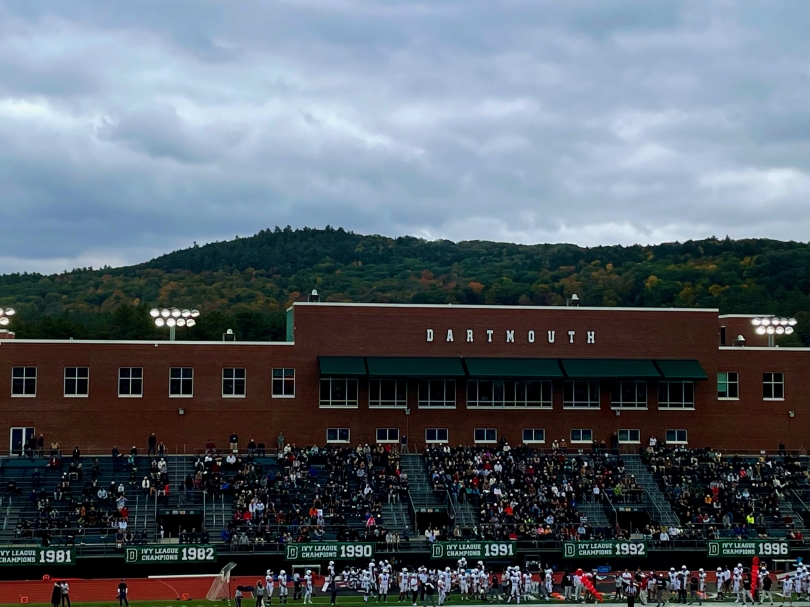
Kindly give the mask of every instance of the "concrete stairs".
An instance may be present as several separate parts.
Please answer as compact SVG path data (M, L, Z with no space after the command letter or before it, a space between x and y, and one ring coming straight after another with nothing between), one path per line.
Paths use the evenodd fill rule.
M634 476L636 483L642 490L642 501L651 517L664 527L675 526L680 527L681 523L660 488L658 483L645 466L639 455L633 454L623 454L622 458L626 473Z

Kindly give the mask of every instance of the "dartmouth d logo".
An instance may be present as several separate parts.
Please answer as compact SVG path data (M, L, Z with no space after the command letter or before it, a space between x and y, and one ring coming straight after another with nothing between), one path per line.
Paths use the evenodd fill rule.
M443 558L444 554L444 546L436 543L432 544L432 558Z
M288 544L287 548L288 552L287 558L292 560L293 559L297 559L298 557L298 547L294 546L289 546Z
M576 545L573 543L564 543L564 558L572 558L576 556Z
M719 556L720 552L720 546L718 542L709 542L708 546L709 550L708 555L710 557L715 557Z
M133 563L137 562L138 558L138 554L137 549L131 548L126 548L125 563Z

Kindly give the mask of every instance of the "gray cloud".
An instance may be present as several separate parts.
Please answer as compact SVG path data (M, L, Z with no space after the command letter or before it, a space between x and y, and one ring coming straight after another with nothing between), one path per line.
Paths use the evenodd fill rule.
M648 242L729 235L807 240L810 233L810 115L807 104L810 82L806 2L543 2L300 0L269 3L145 2L116 5L77 0L0 4L0 217L7 228L0 243L0 271L57 270L72 266L133 263L191 243L248 234L273 225L339 225L356 231L463 239L477 238L592 244Z

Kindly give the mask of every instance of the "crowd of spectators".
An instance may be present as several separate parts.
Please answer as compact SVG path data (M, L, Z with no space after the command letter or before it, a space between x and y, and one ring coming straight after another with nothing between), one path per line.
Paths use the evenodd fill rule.
M512 539L557 540L572 538L593 539L607 539L625 536L627 532L617 527L593 527L579 511L579 504L585 501L601 501L608 498L618 501L639 499L640 493L634 478L626 473L621 457L596 447L591 454L567 454L565 447L555 444L550 454L526 447L513 448L503 440L496 445L480 447L429 446L425 451L425 459L435 489L446 488L460 503L470 503L480 511L480 525L468 533L484 539ZM456 529L453 535L464 534L466 530Z
M780 503L792 490L810 483L806 459L787 455L748 457L736 455L726 456L712 448L690 449L685 446L651 446L642 452L642 457L652 473L659 478L663 490L683 524L685 532L695 537L732 537L741 539L768 538L770 528L780 527L795 539L802 539L794 527L795 523L790 516L780 515Z
M224 456L210 446L195 464L194 485L203 487L210 496L233 496L234 511L221 537L236 550L258 545L321 541L327 539L339 541L375 541L381 545L398 546L402 539L385 529L382 519L382 503L398 501L407 491L407 477L400 471L397 447L361 445L355 448L334 446L320 447L315 446L299 447L293 444L280 444L274 462L264 460L258 452L249 451L244 458L236 451Z

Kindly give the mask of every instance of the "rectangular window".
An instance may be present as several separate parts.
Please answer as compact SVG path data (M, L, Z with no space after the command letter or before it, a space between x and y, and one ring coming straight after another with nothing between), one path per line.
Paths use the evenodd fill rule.
M272 398L293 398L295 395L295 370L291 368L274 368L272 371Z
M497 407L552 408L552 382L545 380L468 380L467 385L467 407Z
M687 429L671 429L666 431L666 443L671 444L687 444Z
M592 443L592 429L572 429L570 432L571 443Z
M425 431L425 439L426 443L448 443L448 428L427 428Z
M31 397L36 396L37 367L12 367L12 396L22 396Z
M420 408L440 407L451 408L455 408L456 404L456 387L455 380L420 380L418 387L418 404Z
M587 381L576 380L564 382L564 408L600 408L600 393L598 381Z
M371 379L369 382L369 407L388 408L405 408L407 405L407 381L403 379Z
M183 398L189 398L193 396L193 368L183 367L174 367L170 369L170 378L169 393L170 397Z
M399 443L399 428L378 428L376 431L376 443Z
M614 381L611 385L611 408L647 408L647 381Z
M526 444L533 443L545 443L545 433L544 429L535 428L531 429L523 429L522 434L523 440L522 442Z
M222 375L222 396L225 398L241 398L246 396L246 372L245 368L223 368Z
M763 399L768 400L784 400L784 375L780 372L772 372L770 373L763 373Z
M350 432L349 428L327 428L327 443L348 443L350 440Z
M493 428L476 428L474 431L474 443L497 443L497 430Z
M354 378L322 378L320 382L320 407L331 407L354 408L358 407L358 381Z
M739 398L739 391L738 372L719 372L717 375L717 395L718 399L730 399L735 400Z
M89 367L65 367L64 372L64 397L87 397L89 393Z
M618 429L618 442L621 444L640 444L640 429Z
M143 369L138 367L123 367L119 368L118 387L118 393L119 397L143 397Z
M694 383L691 381L660 381L658 392L658 408L685 409L694 408Z

